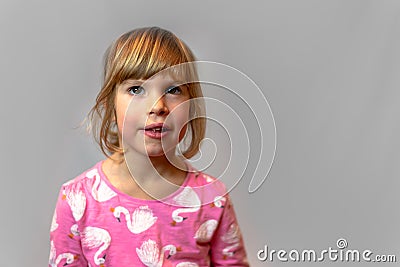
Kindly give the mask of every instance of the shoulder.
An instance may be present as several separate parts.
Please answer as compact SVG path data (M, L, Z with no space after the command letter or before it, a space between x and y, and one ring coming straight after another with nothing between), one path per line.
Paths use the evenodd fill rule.
M84 171L80 174L74 178L69 180L62 184L62 189L65 190L74 190L88 188L86 187L91 187L93 183L95 180L100 178L101 167L102 161L98 161L95 165L88 169Z
M188 181L186 186L192 187L199 196L203 204L210 203L218 203L221 201L225 201L228 196L228 192L224 183L217 178L213 176L200 171L193 171L193 172Z
M210 188L208 189L219 190L224 189L224 191L226 187L224 183L217 178L209 174L199 171L195 171L194 173L193 171L193 176L191 180L192 184L194 184L196 186L206 186Z

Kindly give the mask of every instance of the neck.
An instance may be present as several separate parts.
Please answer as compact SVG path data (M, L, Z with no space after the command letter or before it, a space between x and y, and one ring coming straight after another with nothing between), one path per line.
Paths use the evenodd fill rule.
M146 192L153 197L158 199L166 197L178 189L183 182L186 176L186 166L183 159L171 153L168 156L164 155L156 157L147 157L147 155L143 155L136 153L126 153L123 155L113 154L110 158L114 160L112 164L114 169L118 171L120 179L132 179Z

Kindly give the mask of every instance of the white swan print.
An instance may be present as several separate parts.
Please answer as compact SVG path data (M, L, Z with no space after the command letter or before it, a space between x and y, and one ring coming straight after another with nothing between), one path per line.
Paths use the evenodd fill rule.
M75 221L79 221L82 217L85 211L86 205L86 196L81 190L73 188L75 189L68 190L64 190L64 192L66 200L70 207Z
M239 243L236 243L234 244L224 248L222 254L224 255L224 259L227 259L225 258L229 257L233 256L235 251L231 251L233 250L239 246Z
M201 202L197 194L191 187L188 186L183 189L181 193L173 198L173 199L178 205L183 206L183 208L179 208L173 211L172 214L172 218L173 220L172 225L176 225L176 223L179 223L186 219L187 219L187 217L183 217L178 214L183 213L190 213L198 211L200 207L201 203Z
M94 255L94 260L95 264L100 266L104 266L106 255L104 252L109 246L111 241L111 239L110 235L107 230L100 228L88 226L82 232L82 246L92 249L97 248L97 250L95 254Z
M62 266L65 266L73 263L74 261L77 257L71 253L63 253L57 256L56 253L56 249L54 245L53 241L51 241L50 255L49 260L49 265L52 267L57 267L59 263L60 263L62 259L66 259L66 261L64 265Z
M58 227L57 219L57 215L56 211L55 211L52 218L52 224L51 222L50 232L51 232L55 231Z
M234 224L231 224L227 232L221 237L222 241L229 244L236 243L240 241L240 232L239 228L237 224L233 223Z
M203 176L209 184L210 183L211 183L215 181L215 179L209 176L210 175L203 174Z
M237 224L233 223L225 234L221 237L222 241L223 241L229 245L223 249L222 253L224 256L224 258L227 258L229 256L233 256L234 252L235 252L234 249L238 247L240 243L240 232L239 228Z
M70 229L70 233L68 235L72 240L74 237L75 236L79 236L80 234L79 229L78 231L78 226L77 224L73 224Z
M198 267L200 266L196 263L190 262L183 262L179 263L175 266L178 267Z
M128 210L121 206L117 207L113 209L112 207L111 211L113 211L113 215L116 217L119 222L121 221L120 216L122 212L125 216L126 221L128 229L134 234L138 234L143 232L150 228L156 221L157 217L153 216L152 210L147 206L141 206L135 209L133 213L132 214L132 219L131 217Z
M139 258L143 264L149 267L161 267L163 264L165 255L164 255L167 250L168 254L167 258L168 258L173 255L176 254L177 248L173 245L167 245L162 248L160 253L160 250L156 242L150 239L144 242L143 242L140 248L136 248L136 252Z
M108 200L116 196L117 194L112 190L110 188L105 182L101 180L100 176L97 169L93 169L85 174L90 179L95 179L92 189L92 195L95 200L99 202L103 202Z
M213 219L209 220L208 220L202 224L201 224L199 228L196 232L194 237L198 243L205 243L210 241L214 233L214 232L218 225L218 221Z
M74 179L72 179L68 181L63 184L64 188L65 187L71 184L76 180Z
M226 198L223 196L216 196L214 199L213 203L211 203L211 207L214 207L223 208L226 201Z

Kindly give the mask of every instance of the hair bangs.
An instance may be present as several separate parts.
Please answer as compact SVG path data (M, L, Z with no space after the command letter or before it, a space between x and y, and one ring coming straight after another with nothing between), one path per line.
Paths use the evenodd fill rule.
M164 70L183 63L190 62L195 60L193 55L188 54L181 42L173 33L157 32L157 29L149 29L141 33L135 33L141 35L134 38L131 36L127 36L127 39L120 43L115 52L118 71L114 77L119 83L129 79L147 79ZM187 80L188 76L192 77L187 70L185 71L178 67L179 70L173 70L176 68L172 68L172 72L168 73L178 80ZM156 31L155 33L150 31Z

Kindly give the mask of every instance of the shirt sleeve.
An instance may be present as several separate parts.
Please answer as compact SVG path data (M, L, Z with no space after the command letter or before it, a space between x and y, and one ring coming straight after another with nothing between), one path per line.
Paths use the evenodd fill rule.
M232 203L228 194L227 193L225 203L223 207L223 211L217 228L214 236L211 242L211 266L242 266L246 267L249 266L247 259L246 253L243 240Z
M87 267L88 263L82 253L81 243L78 226L75 220L70 206L68 203L66 193L69 189L64 185L61 189L57 200L50 231L50 243L51 247L50 249L49 266L52 267L64 266L73 267Z

